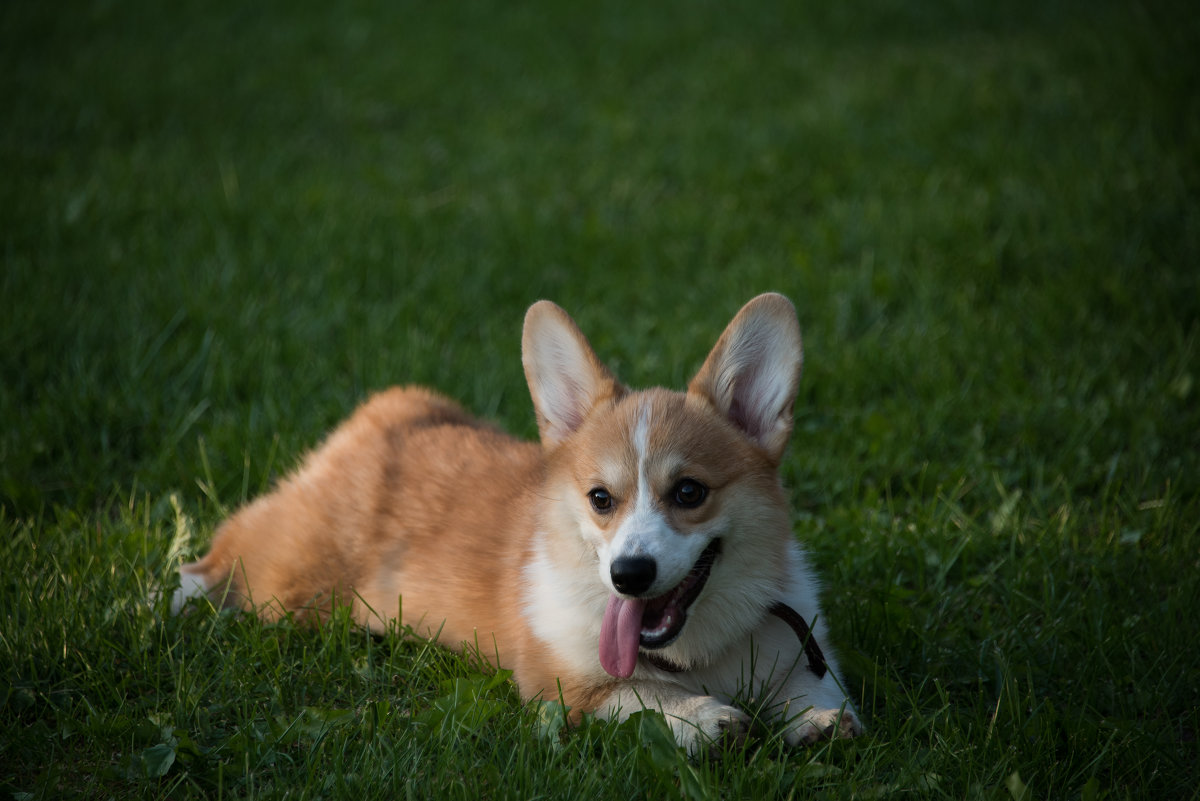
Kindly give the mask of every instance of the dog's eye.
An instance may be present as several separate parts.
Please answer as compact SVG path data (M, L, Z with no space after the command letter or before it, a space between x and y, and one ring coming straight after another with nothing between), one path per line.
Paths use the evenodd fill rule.
M613 500L609 492L603 488L598 487L591 490L588 494L588 496L592 506L597 512L604 513L611 511L613 503Z
M676 504L685 508L693 508L698 506L705 500L707 493L707 488L696 480L685 478L678 483L674 491L673 497Z

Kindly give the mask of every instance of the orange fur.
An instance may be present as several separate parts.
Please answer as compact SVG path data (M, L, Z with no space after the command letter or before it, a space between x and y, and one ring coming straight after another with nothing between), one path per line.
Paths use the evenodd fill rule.
M327 614L334 598L351 605L356 620L377 631L397 617L420 635L434 637L451 648L477 644L481 655L518 672L523 695L557 698L559 671L546 649L530 639L514 595L495 595L494 586L519 587L529 548L519 546L520 531L529 530L544 467L537 444L518 441L471 417L452 401L421 388L396 388L374 395L272 492L239 511L218 530L209 554L183 571L201 576L214 596L228 605L254 609L270 620L289 610L301 616Z

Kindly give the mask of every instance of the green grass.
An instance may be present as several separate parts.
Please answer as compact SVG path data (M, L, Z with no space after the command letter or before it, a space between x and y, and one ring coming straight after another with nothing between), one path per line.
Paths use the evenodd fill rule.
M0 5L0 771L0 797L536 798L1195 798L1200 777L1200 280L1200 19L1186 3L766 3L741 8L706 2L580 4L418 3L12 3ZM398 382L429 383L523 436L536 431L518 359L520 318L530 301L549 296L571 310L604 358L630 383L682 385L740 304L770 288L796 301L807 345L795 438L784 468L801 536L826 577L826 610L869 730L863 738L789 753L769 729L746 750L693 764L666 743L656 717L562 731L552 708L524 707L502 674L398 634L372 640L339 618L319 630L203 612L175 620L149 598L180 558L200 553L223 514L264 490L370 391Z

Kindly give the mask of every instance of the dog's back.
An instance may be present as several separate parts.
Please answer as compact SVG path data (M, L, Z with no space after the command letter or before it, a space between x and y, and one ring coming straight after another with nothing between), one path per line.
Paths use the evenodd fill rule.
M419 633L456 646L474 640L490 616L512 620L518 614L497 614L497 599L487 590L506 578L518 581L521 549L514 553L509 533L520 498L533 491L540 479L540 450L536 444L520 442L476 419L452 401L422 388L394 388L370 398L274 490L233 515L216 533L211 551L202 559L183 568L184 581L176 606L201 587L219 604L256 609L268 619L290 612L300 616L327 614L334 599L353 606L355 619L378 630L390 619L401 619ZM407 610L437 609L438 620L402 617L399 601L402 589Z

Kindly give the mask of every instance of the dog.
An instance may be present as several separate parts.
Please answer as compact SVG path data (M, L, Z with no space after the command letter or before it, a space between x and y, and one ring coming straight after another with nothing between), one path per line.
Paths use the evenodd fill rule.
M862 732L858 716L843 690L818 599L818 581L793 533L778 468L790 438L803 353L795 309L783 295L765 294L752 299L730 322L685 392L628 389L602 364L568 313L549 301L535 302L524 319L522 360L537 419L541 444L516 440L436 393L417 387L392 388L370 398L273 491L240 509L219 528L207 556L183 566L171 608L178 613L192 596L205 596L217 605L255 610L263 619L324 617L335 603L349 604L355 622L381 632L394 620L453 649L471 648L511 673L523 698L561 701L574 723L585 713L617 721L645 708L661 711L680 745L692 753L747 736L752 718L733 700L751 698L793 746Z

